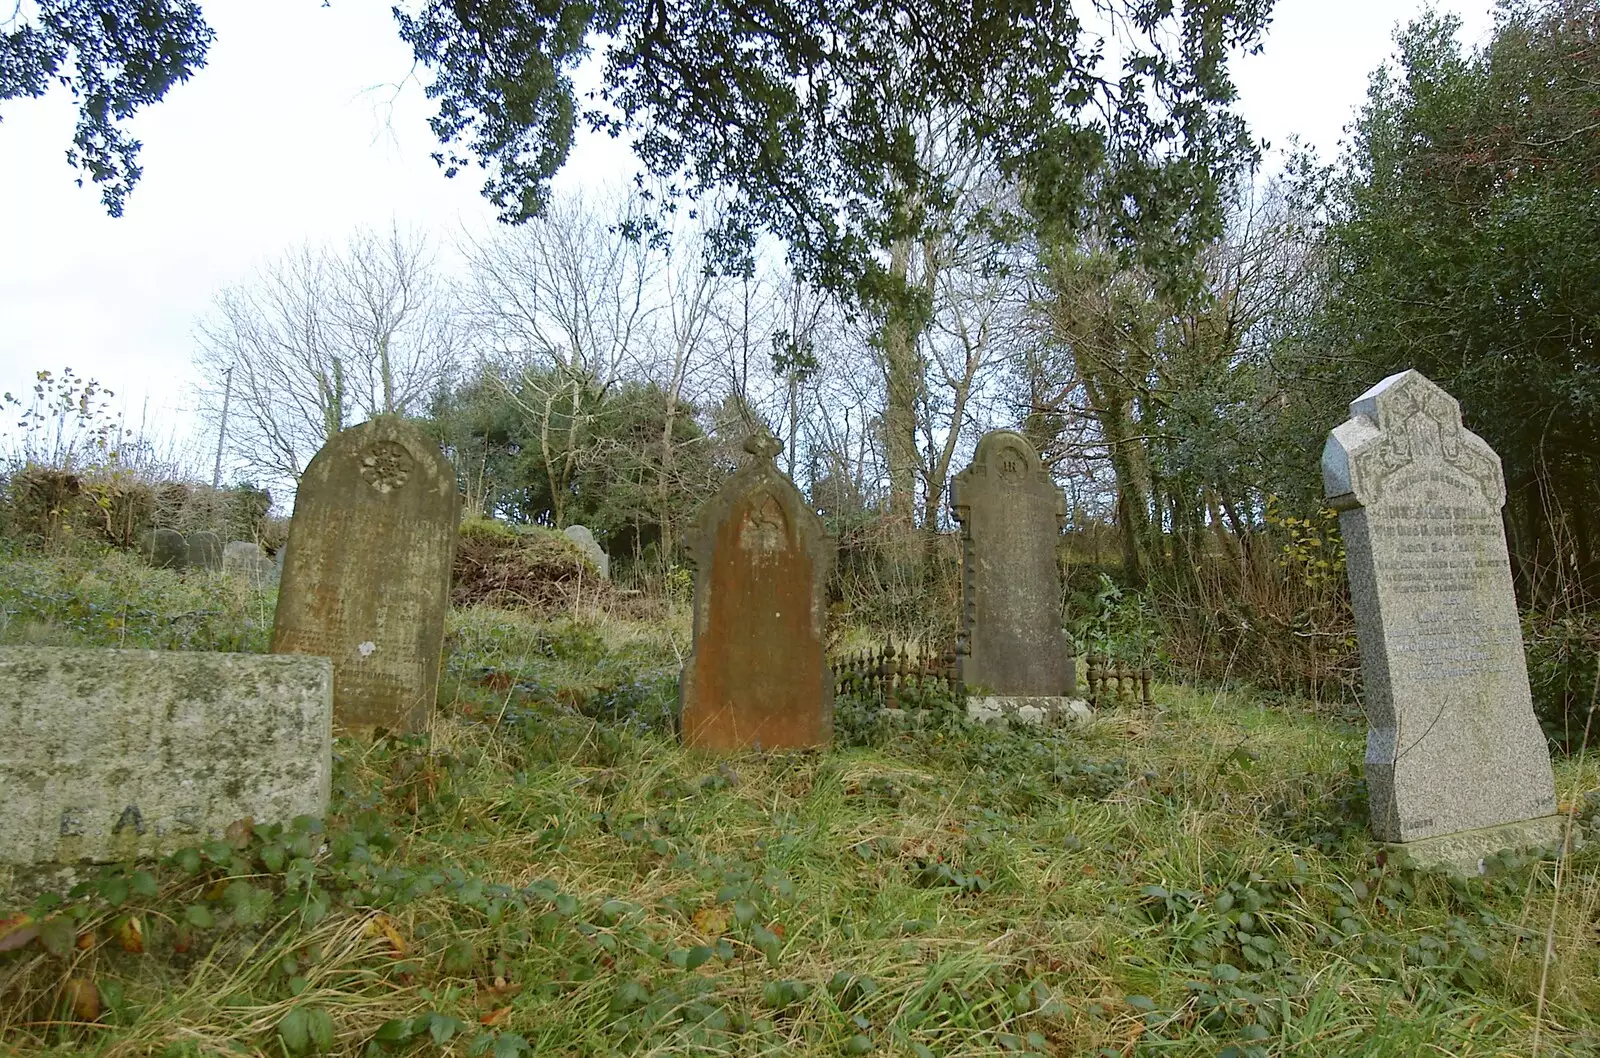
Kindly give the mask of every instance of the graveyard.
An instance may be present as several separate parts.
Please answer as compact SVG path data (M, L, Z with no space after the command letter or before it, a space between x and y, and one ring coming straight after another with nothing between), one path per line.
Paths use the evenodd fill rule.
M1099 0L1071 3L453 0L268 5L237 0L26 0L0 21L0 509L0 1058L838 1058L1591 1058L1600 1052L1600 536L1600 0Z
M1434 716L1408 749L1507 706L1506 733L1383 758L1407 702L1403 616L1420 580L1509 600L1510 588L1460 587L1461 569L1493 569L1494 548L1466 521L1469 563L1418 564L1379 516L1432 517L1394 502L1459 475L1490 507L1500 502L1493 453L1463 429L1453 399L1413 372L1372 387L1329 443L1328 490L1398 557L1352 564L1352 592L1383 608L1389 696L1356 708L1159 680L1108 657L1072 658L1055 617L1060 499L1020 434L986 437L953 494L963 538L963 615L952 650L910 662L871 627L830 628L824 592L832 545L756 434L739 469L703 508L692 597L572 596L542 613L479 602L451 608L439 558L455 548L455 502L436 489L427 437L385 420L341 434L307 475L362 482L300 499L280 578L263 576L259 555L225 570L219 545L180 565L149 549L42 553L10 542L0 554L0 713L11 718L0 945L0 1038L21 1053L200 1055L658 1053L1269 1055L1588 1053L1595 1036L1596 766L1514 741L1534 714L1513 692L1521 656L1490 669L1511 688L1472 700L1487 622L1445 653L1469 706ZM361 572L373 536L413 559L416 583ZM601 584L582 533L550 538ZM35 794L49 827L29 832Z

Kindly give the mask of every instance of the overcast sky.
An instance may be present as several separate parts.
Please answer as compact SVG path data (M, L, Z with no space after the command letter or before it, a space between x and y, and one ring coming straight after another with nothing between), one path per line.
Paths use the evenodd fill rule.
M145 171L120 219L107 218L94 188L78 188L64 159L76 114L66 93L0 104L0 391L29 389L35 371L69 366L115 390L132 423L147 411L149 432L157 436L188 432L195 377L190 365L194 328L216 293L300 241L338 241L359 224L386 226L393 220L449 238L462 229L481 230L494 218L471 174L447 181L428 156L436 145L424 122L431 111L384 1L205 0L204 12L217 33L207 67L133 122ZM1281 147L1293 133L1330 159L1366 89L1368 72L1392 54L1394 27L1424 6L1417 0L1280 0L1262 52L1236 63L1242 110L1256 134ZM593 185L632 171L615 142L582 140L557 186ZM1461 15L1468 44L1487 38L1492 0L1441 0L1435 6Z

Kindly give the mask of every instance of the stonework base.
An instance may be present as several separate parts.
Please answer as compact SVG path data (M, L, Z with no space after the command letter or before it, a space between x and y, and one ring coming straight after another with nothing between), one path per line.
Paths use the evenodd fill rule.
M1483 874L1485 860L1499 852L1510 850L1554 849L1560 846L1566 821L1564 816L1554 815L1402 843L1387 843L1384 847L1393 854L1403 855L1418 867L1451 869L1470 876Z
M1035 696L991 696L969 698L967 706L968 718L974 722L997 725L1009 720L1031 725L1053 725L1088 722L1095 715L1085 700L1075 698Z

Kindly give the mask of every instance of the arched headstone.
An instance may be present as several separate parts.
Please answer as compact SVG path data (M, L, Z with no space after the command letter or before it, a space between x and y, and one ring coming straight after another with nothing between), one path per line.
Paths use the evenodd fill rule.
M257 543L250 541L234 541L227 544L223 551L222 568L225 574L246 579L255 587L263 587L277 579L279 569L273 561Z
M1057 551L1066 514L1065 496L1050 478L1029 440L1014 431L996 430L982 436L972 464L952 479L950 504L954 518L961 524L963 551L961 632L958 653L963 683L999 696L1071 696L1076 688L1073 653L1061 625L1062 594Z
M1365 761L1372 831L1379 840L1405 843L1416 860L1476 871L1482 857L1499 849L1556 842L1560 830L1549 750L1533 710L1501 513L1506 494L1499 457L1487 443L1463 426L1457 400L1419 373L1407 370L1384 379L1350 404L1351 418L1330 433L1322 458L1325 494L1339 513L1362 666L1369 734Z
M272 652L328 656L334 664L334 726L341 732L366 736L376 728L405 732L423 727L434 705L459 514L455 473L436 443L414 424L391 415L340 432L309 462L298 489L276 609Z
M210 571L218 571L222 569L223 543L220 537L214 532L202 530L189 534L187 538L187 563L189 568Z
M773 460L783 447L769 435L757 435L745 443L751 457L699 512L694 532L694 644L680 681L682 737L687 746L716 750L799 748L826 745L832 738L833 687L824 652L826 610L825 587L834 549L817 515Z
M169 528L158 528L141 535L139 544L140 555L153 566L158 568L181 569L188 565L188 545L183 535Z

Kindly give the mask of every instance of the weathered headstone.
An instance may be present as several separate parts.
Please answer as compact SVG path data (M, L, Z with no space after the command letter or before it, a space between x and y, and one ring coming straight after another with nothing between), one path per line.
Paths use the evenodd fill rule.
M334 724L336 731L367 737L376 727L404 733L424 726L435 701L459 512L454 470L435 442L414 424L391 415L340 432L309 462L298 489L276 609L271 651L329 656L334 664Z
M248 816L260 825L325 814L330 793L332 672L328 659L220 653L3 646L0 655L0 821L0 865L120 861L155 855L220 836L229 825Z
M571 525L564 530L566 536L576 544L595 567L602 579L609 579L609 556L600 546L589 529L582 525Z
M1073 695L1076 689L1074 653L1061 626L1062 598L1057 549L1066 513L1064 494L1052 481L1031 444L1019 433L999 429L981 437L972 464L952 479L951 511L963 530L962 609L958 639L958 660L963 683L999 696L1055 697Z
M140 555L153 566L158 568L181 569L188 565L188 546L183 534L168 528L157 528L141 535L139 542Z
M228 575L245 579L254 586L263 587L273 582L278 576L279 568L258 544L252 541L232 541L223 549L222 564L223 572Z
M187 564L189 568L208 571L222 570L223 542L215 532L201 530L188 535L186 543L187 549Z
M1366 763L1372 830L1379 840L1402 843L1417 861L1476 870L1482 857L1503 848L1556 843L1560 833L1548 746L1533 712L1501 514L1505 496L1500 460L1488 444L1462 426L1459 405L1449 394L1413 370L1386 377L1350 404L1351 418L1331 433L1322 456L1326 496L1339 513L1361 656L1369 727Z
M683 669L680 684L682 736L686 746L715 750L776 749L822 746L831 741L833 712L832 678L824 654L826 607L825 588L834 550L818 517L774 460L783 446L769 435L759 434L745 442L751 457L698 513L693 542L695 570L693 650Z

